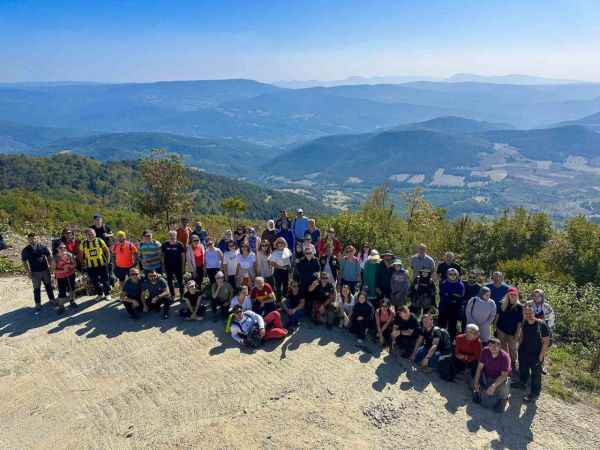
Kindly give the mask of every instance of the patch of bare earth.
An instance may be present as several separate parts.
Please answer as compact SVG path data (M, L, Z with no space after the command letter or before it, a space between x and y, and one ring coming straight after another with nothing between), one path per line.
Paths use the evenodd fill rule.
M30 282L23 278L2 278L0 288L0 449L129 449L154 448L179 449L242 448L353 448L522 449L600 448L598 428L600 413L584 405L565 404L543 395L537 406L524 406L516 395L506 414L499 415L470 403L470 396L463 383L445 383L435 376L424 375L371 346L360 350L346 331L305 326L281 343L272 343L252 354L242 353L223 332L222 322L181 322L174 313L167 322L154 315L142 321L131 321L118 303L95 303L89 298L80 299L81 307L60 318L48 307L38 316L32 316Z

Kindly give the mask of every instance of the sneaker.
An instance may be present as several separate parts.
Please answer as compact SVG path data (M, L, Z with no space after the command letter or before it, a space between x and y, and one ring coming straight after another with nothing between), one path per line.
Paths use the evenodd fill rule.
M532 394L528 394L523 397L524 404L525 403L534 403L537 401L538 397L538 396Z
M96 301L100 301L103 300L103 296L101 295L97 295L99 296L96 296L94 300Z
M107 294L104 298L105 301L110 301L108 302L112 301L112 298L110 294L108 296Z
M42 309L42 305L40 304L36 304L34 308L34 314L37 315L41 312Z
M507 403L507 399L502 399L498 401L494 407L494 411L497 413L501 413L505 412L506 407Z

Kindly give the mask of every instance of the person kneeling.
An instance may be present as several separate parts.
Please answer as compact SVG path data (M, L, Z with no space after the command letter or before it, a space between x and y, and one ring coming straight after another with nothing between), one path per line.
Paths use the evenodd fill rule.
M474 381L473 394L473 399L475 403L480 403L485 407L489 407L500 413L505 411L509 396L509 374L511 371L511 363L509 355L503 350L501 350L501 343L499 339L491 337L488 346L482 350Z
M273 311L266 315L264 318L258 314L250 310L244 311L241 305L237 305L232 309L233 321L231 325L231 336L242 346L253 348L259 347L263 341L281 339L287 335L287 330L282 327L280 313L277 311Z
M147 292L147 297L144 306L144 313L148 310L160 311L162 305L163 319L168 319L169 315L169 308L172 302L172 301L166 280L158 275L157 270L150 270L148 273L147 278L144 284L144 291Z
M202 293L198 288L194 280L190 280L186 285L186 291L183 297L185 305L180 311L180 315L187 320L203 320L206 307L202 302Z
M124 282L120 296L120 299L129 315L133 318L138 319L145 308L143 297L144 286L140 276L139 270L135 268L129 269L129 277Z
M457 335L454 342L455 350L453 360L453 374L461 373L467 370L467 382L472 388L472 381L476 372L481 352L481 342L479 338L479 327L474 324L467 324L465 333Z

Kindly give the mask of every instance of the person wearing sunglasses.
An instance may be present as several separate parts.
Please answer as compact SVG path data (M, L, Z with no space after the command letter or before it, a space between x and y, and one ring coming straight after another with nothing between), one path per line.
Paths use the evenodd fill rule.
M219 248L214 245L214 241L210 238L207 238L206 243L205 256L204 254L206 272L209 280L209 285L212 286L215 282L215 277L218 272L222 270L224 257L223 252Z

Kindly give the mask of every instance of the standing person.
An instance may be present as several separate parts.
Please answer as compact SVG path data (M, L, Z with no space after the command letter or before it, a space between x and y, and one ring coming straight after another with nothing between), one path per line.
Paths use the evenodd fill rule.
M162 319L169 319L169 308L172 303L172 299L169 292L168 285L164 278L154 269L151 269L147 274L146 280L144 282L144 291L147 295L145 302L145 304L149 310L160 311L162 305Z
M331 246L332 252L336 257L340 256L342 250L342 246L340 241L336 237L334 228L330 228L320 240L318 243L316 248L318 255L322 255L326 253L326 249Z
M86 231L86 239L81 243L79 252L82 256L83 267L86 271L89 279L93 285L97 295L96 300L104 299L108 301L112 300L110 294L111 288L109 278L109 271L108 262L111 258L110 251L106 243L101 239L97 237L94 230L91 228Z
M459 263L456 262L454 252L446 252L444 257L444 261L440 262L437 267L436 274L437 272L438 279L441 282L447 279L447 273L450 268L455 269L458 273L459 279L463 274L463 270Z
M68 252L65 244L61 242L58 246L57 253L52 259L52 270L55 276L58 286L58 308L57 312L60 314L64 312L64 302L68 299L71 307L76 307L75 298L75 281L76 259L72 253Z
M216 273L222 270L223 266L224 256L222 251L217 247L215 247L213 239L207 237L206 244L206 248L204 257L205 261L206 270L209 281L209 286L213 285L215 281L215 277Z
M510 357L505 351L501 350L501 345L499 340L492 336L489 340L489 346L482 350L475 376L473 390L474 392L473 399L475 403L480 403L484 406L493 408L496 412L501 413L505 411L507 402L509 397L509 388L508 381L511 370Z
M233 232L230 230L226 230L221 238L218 243L217 246L223 253L227 252L229 248L229 246L228 248L229 242L233 240Z
M379 253L375 248L370 251L370 256L364 265L362 279L362 285L361 290L366 290L368 299L372 304L377 299L376 282L377 269L381 261Z
M414 278L421 272L426 271L430 273L433 273L435 269L435 261L431 256L427 254L427 247L423 242L417 246L416 252L417 253L410 258L410 264Z
M472 387L472 381L475 376L482 348L480 339L479 338L479 328L474 324L467 324L465 333L457 335L454 341L454 346L455 348L453 362L454 373L460 373L467 370L469 386Z
M431 272L425 271L420 271L417 275L412 284L409 292L409 296L411 300L411 304L410 308L412 312L418 316L428 313L435 307L435 299L436 291L434 282L431 276Z
M465 287L460 279L458 270L450 267L447 271L447 278L441 281L439 291L440 300L439 309L438 326L447 329L453 341L457 332L457 324L460 319L460 311L465 291Z
M356 250L352 245L348 245L345 250L340 262L340 267L341 285L348 285L353 295L355 293L357 288L361 281L361 268L359 259L356 256Z
M111 246L111 252L113 259L113 268L115 276L119 281L119 287L122 288L131 268L137 264L138 248L126 238L126 233L123 231L118 231L116 234L117 241Z
M410 285L409 274L403 268L402 262L398 257L392 262L393 271L390 277L390 301L395 308L406 305L407 303L407 296L409 292Z
M282 238L286 241L288 248L289 248L293 249L295 244L293 233L289 228L288 222L284 221L281 224L281 228L278 229L278 235L277 233L278 238Z
M291 228L291 220L289 219L287 211L285 209L280 211L280 217L276 220L275 224L275 228L279 230L282 229L284 223L287 224L287 228Z
M293 219L291 228L293 232L296 241L303 241L305 234L309 227L309 220L304 214L303 209L299 208L296 212L296 217Z
M373 315L373 310L371 306L367 301L367 294L362 290L358 295L357 301L354 306L350 320L350 331L357 336L359 344L362 344L367 335L367 333L371 326Z
M321 267L318 260L315 258L311 249L306 249L304 254L305 256L296 265L294 273L294 277L299 283L302 291L306 296L306 305L308 314L312 314L313 302L313 297L311 292L309 292L309 287L319 276L321 271Z
M308 222L308 227L306 232L305 233L305 237L308 233L309 234L311 238L311 243L315 246L317 245L320 239L321 234L320 229L316 227L316 223L315 219L309 219Z
M109 226L104 223L103 216L99 214L95 214L93 218L94 222L90 228L94 230L96 237L103 240L107 246L111 246L113 235L112 231Z
M222 318L227 318L229 310L229 306L234 293L234 287L226 280L223 272L218 272L215 276L215 282L211 287L211 309L213 313L213 320L217 319L217 310L219 308Z
M470 299L466 306L466 315L467 323L475 323L479 328L481 341L484 346L490 341L491 331L491 326L494 321L497 311L497 307L493 300L490 298L491 294L490 289L486 287L482 287L480 290L479 295Z
M144 292L144 284L140 276L140 271L134 267L130 269L130 270L121 290L120 299L131 318L137 319L147 308L144 302L143 294Z
M51 256L48 248L40 243L35 233L29 233L27 237L28 239L28 245L21 251L21 258L25 270L28 276L32 280L35 308L35 314L39 314L42 308L41 297L41 285L43 284L50 302L55 304L55 298L51 282L51 267L50 260Z
M146 276L150 271L155 271L158 273L162 273L161 254L162 256L162 244L158 241L153 239L153 233L149 230L145 230L142 237L142 241L139 246L139 252L140 264Z
M393 262L395 258L393 253L390 251L386 251L381 255L383 259L377 268L376 275L376 291L378 296L378 300L391 297L391 276L394 271Z
M299 283L295 280L290 283L290 288L286 296L282 301L282 305L287 317L286 328L291 331L299 325L299 321L303 317L305 309L305 296L301 291Z
M259 236L258 238L255 228L249 228L248 232L247 241L251 251L256 254L256 253L260 247L261 239Z
M415 314L411 313L407 305L403 305L396 309L391 336L393 344L393 348L398 350L402 358L410 358L416 350L416 345L419 334L419 323Z
M199 237L198 238L200 239L200 243L201 243L206 246L207 245L208 235L208 231L204 229L201 222L197 221L194 226L191 233L190 238L194 235Z
M194 235L190 240L190 244L188 245L183 257L184 264L187 264L187 270L191 273L192 277L196 283L197 287L201 290L204 277L204 272L206 251L203 245L200 241L200 238Z
M260 242L259 248L256 254L255 271L257 275L264 278L266 282L272 286L276 286L273 274L274 274L274 269L271 263L271 243L267 240L265 240Z
M517 348L520 337L523 319L523 308L519 300L519 293L517 288L511 287L498 307L495 321L496 335L501 343L501 348L507 352L511 359L511 365L514 371L517 369Z
M236 277L238 286L246 285L251 286L256 276L255 270L256 268L256 257L255 253L251 251L249 244L243 242L240 253L237 256L237 266Z
M224 252L224 273L226 274L228 282L233 288L236 288L236 279L238 259L239 252L236 244L234 240L230 240L227 244L227 251Z
M189 219L185 217L181 217L180 226L176 230L176 241L180 242L185 249L189 244L190 238L193 231L189 225Z
M161 247L162 255L162 265L165 270L167 283L168 285L171 297L175 299L174 279L177 281L180 293L180 300L183 301L184 293L183 275L185 271L186 255L186 249L183 243L178 240L178 232L173 230L169 232L169 239L163 243ZM194 237L192 239L198 239L200 238Z
M528 302L523 308L524 320L522 326L522 331L518 353L519 369L519 381L513 384L513 386L521 389L525 389L529 380L531 379L531 392L524 397L524 401L527 403L536 401L540 394L542 385L542 375L544 359L550 345L550 331L548 325L542 320L535 318L533 302Z
M202 300L202 293L194 280L189 280L186 286L186 291L183 297L186 306L180 310L180 315L187 320L194 320L196 321L203 320L206 308Z
M79 240L74 238L74 234L72 230L68 228L63 228L60 238L52 241L52 255L56 255L58 248L59 244L63 243L66 247L66 251L74 255L77 254L80 242Z
M510 287L507 283L504 282L504 273L497 271L492 274L492 281L485 286L490 289L491 297L494 302L499 305L502 300L506 295Z
M277 298L281 299L284 294L288 291L288 285L290 274L292 253L287 247L287 242L282 238L277 238L275 242L275 247L270 257L270 261L274 271L275 287Z
M537 319L543 320L551 331L554 326L555 320L555 314L553 309L546 299L545 295L543 290L539 289L535 289L532 293L533 305L533 309L536 320Z
M275 222L272 220L268 220L267 223L267 227L263 232L261 235L261 242L268 241L274 249L274 245L277 238L277 231L275 227Z
M382 303L375 313L375 322L378 340L381 346L387 345L391 347L391 336L395 314L394 308L386 297L384 298Z
M369 244L365 243L362 248L358 256L360 262L361 268L361 270L364 270L365 263L366 263L371 254L371 248Z
M328 274L328 277L334 288L336 287L338 282L340 270L340 264L338 258L333 254L331 246L326 251L326 253L319 258L319 263L322 271Z
M410 359L427 372L429 369L440 368L441 360L451 362L449 358L452 354L452 341L448 333L445 329L434 326L434 320L432 314L427 313L422 316L422 326L420 330L420 335L417 340L414 351Z
M481 288L480 279L481 277L479 272L475 270L470 270L466 278L463 282L465 289L465 294L461 303L461 310L460 314L461 322L461 329L466 330L467 323L466 316L466 306L469 300L474 297L478 296Z
M319 278L314 280L312 284L307 288L313 300L313 305L311 313L311 317L314 323L319 324L326 324L327 328L331 328L332 327L337 316L335 308L336 293L334 285L331 283L330 278L327 272L321 272Z
M251 290L250 296L253 302L253 310L258 313L264 316L277 309L276 304L276 296L271 286L261 277L256 277L254 282L255 286Z

